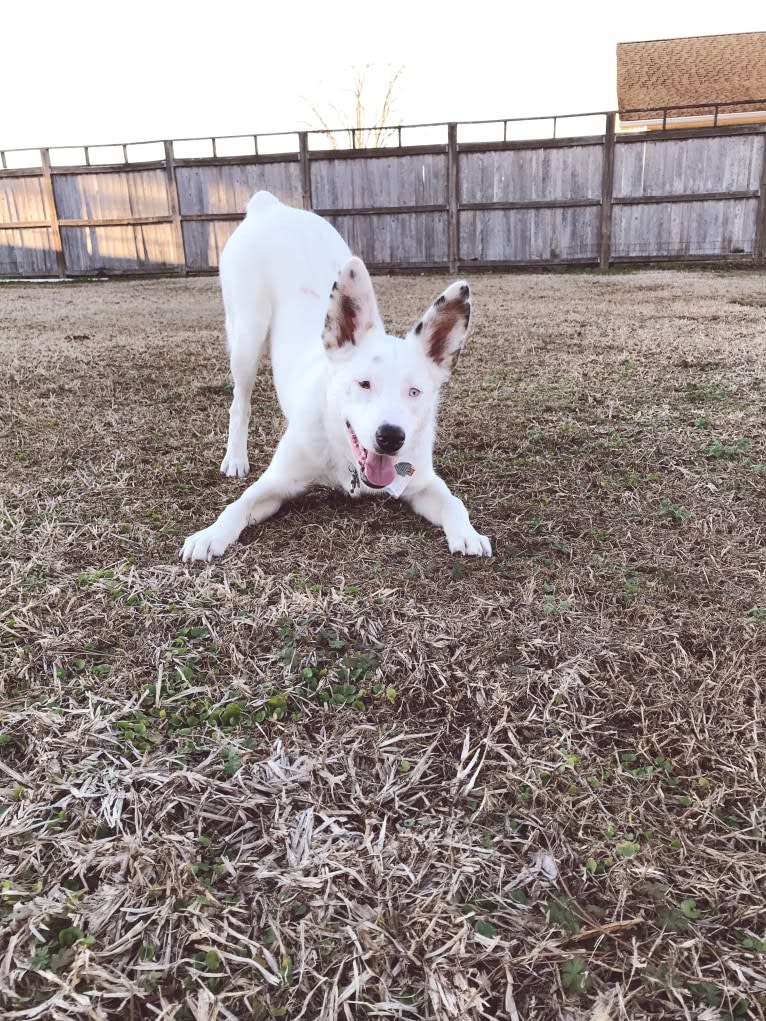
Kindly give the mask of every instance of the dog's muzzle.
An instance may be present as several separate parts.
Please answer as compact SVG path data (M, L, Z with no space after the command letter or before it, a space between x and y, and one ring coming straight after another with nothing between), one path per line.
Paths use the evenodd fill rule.
M404 440L404 432L396 426L383 426L379 429L378 433L385 429L394 429L395 433L384 433L384 439L389 444L390 452L384 452L369 450L361 445L355 432L349 422L346 422L347 431L355 459L359 467L361 480L370 488L381 489L391 484L396 477L396 461L395 452L399 450ZM376 446L380 443L376 436Z

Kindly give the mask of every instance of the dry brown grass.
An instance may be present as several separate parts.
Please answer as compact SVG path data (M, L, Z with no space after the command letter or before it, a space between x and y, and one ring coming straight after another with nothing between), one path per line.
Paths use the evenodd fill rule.
M764 375L766 281L755 274L653 272L641 274L475 277L477 326L444 404L437 462L497 551L492 561L451 559L442 535L391 500L352 505L339 496L310 495L249 534L218 563L189 570L176 559L183 535L207 523L245 485L219 476L229 397L217 284L211 279L0 288L2 483L0 821L0 1006L3 1018L226 1019L262 1018L560 1019L735 1019L766 1017L764 677L766 670ZM445 280L402 278L377 281L386 322L398 332L409 327ZM269 379L258 383L250 450L256 472L265 467L281 426Z

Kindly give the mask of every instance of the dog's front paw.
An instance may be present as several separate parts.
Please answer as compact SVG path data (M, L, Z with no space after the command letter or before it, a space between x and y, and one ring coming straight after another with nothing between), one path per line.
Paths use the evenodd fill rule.
M236 456L227 452L220 466L220 471L228 477L243 477L247 475L250 469L248 457L246 453L240 456Z
M181 551L180 555L184 562L203 561L210 561L214 557L221 556L230 544L230 540L214 525L197 532L187 538Z
M449 548L451 553L469 556L492 556L491 543L487 537L481 535L470 526L465 530L447 534Z

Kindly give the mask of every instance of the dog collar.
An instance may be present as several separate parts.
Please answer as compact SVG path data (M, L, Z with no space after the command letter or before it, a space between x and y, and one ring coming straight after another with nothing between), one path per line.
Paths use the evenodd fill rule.
M389 485L382 487L382 491L396 498L400 497L404 491L410 478L415 474L415 469L411 463L402 461L395 465L396 478ZM359 471L355 465L349 464L348 468L351 478L350 489L351 495L364 484Z

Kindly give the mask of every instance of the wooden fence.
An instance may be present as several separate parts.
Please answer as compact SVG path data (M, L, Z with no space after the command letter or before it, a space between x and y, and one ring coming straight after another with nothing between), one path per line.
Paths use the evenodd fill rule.
M255 189L267 188L291 205L312 209L329 219L373 270L463 270L562 265L607 266L630 262L724 260L759 266L766 262L766 130L759 124L622 134L615 131L616 114L578 115L602 118L603 133L555 138L560 118L553 119L553 138L507 139L510 121L485 122L503 136L494 141L464 141L459 135L481 132L476 124L426 125L420 133L442 131L443 141L403 144L402 132L417 133L414 128L393 128L393 144L376 149L349 148L329 149L319 133L303 132L275 139L282 152L263 153L264 141L275 136L251 136L252 154L221 155L225 140L210 139L211 156L183 156L188 141L78 149L75 166L70 153L45 149L34 152L36 166L13 166L14 152L0 152L0 278L214 272L222 249ZM109 161L93 162L103 148Z

